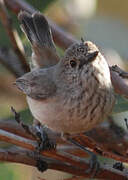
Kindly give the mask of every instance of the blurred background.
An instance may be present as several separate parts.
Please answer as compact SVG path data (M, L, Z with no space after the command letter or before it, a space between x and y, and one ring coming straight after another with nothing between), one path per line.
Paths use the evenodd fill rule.
M116 64L125 70L128 70L128 9L128 0L110 0L112 1L104 0L105 1L97 0L37 0L26 0L30 5L39 10L55 22L64 29L69 32L73 34L76 38L80 39L82 37L86 40L90 40L94 42L101 50L104 55L107 59L109 65ZM23 111L24 115L24 109L27 114L26 118L30 116L26 103L25 96L19 91L16 88L13 84L15 78L4 66L0 64L0 119L7 118L11 116L10 107L13 106L18 111ZM27 180L31 179L32 180L39 179L39 176L49 180L59 180L64 179L71 176L65 173L62 173L49 170L42 175L34 168L26 166L14 164L2 163L0 165L0 180ZM121 97L117 96L117 101L113 113L113 117L119 125L125 129L123 119L128 116L128 104L127 100ZM16 16L9 12L10 15L13 19L13 25L17 30L22 40L26 53L26 57L30 60L31 50L30 45L22 32L21 32L18 21ZM0 47L7 48L11 48L11 44L5 31L0 21ZM64 52L60 51L61 55Z

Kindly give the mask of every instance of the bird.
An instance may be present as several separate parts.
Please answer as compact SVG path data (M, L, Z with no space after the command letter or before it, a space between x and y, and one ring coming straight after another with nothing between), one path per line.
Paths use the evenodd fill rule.
M93 42L89 41L84 41L82 38L80 42L71 45L67 48L62 57L58 55L54 44L51 32L50 27L46 18L40 12L36 12L32 15L24 11L19 14L19 21L21 22L21 26L27 37L32 45L33 53L32 57L33 67L31 71L16 79L16 85L26 96L27 102L31 112L34 118L38 120L42 125L45 125L53 131L59 133L72 135L76 135L91 130L104 120L112 111L115 102L115 98L112 84L110 74L109 67L105 58L101 53L99 49Z

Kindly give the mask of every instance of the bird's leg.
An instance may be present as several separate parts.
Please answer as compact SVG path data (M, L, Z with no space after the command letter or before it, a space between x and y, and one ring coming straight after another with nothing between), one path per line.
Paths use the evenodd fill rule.
M92 179L98 172L100 167L100 163L98 162L97 157L94 153L90 151L84 146L79 143L70 136L71 135L66 134L62 134L62 138L66 140L68 142L76 146L80 149L84 151L91 156L90 161L90 166L88 170L86 170L86 173L92 173L90 172L94 173L92 175Z
M48 169L48 164L44 161L39 158L39 153L44 150L48 150L55 149L56 147L55 141L54 143L48 136L47 131L46 131L44 126L39 123L39 121L35 120L34 119L33 127L32 125L31 130L37 140L38 144L36 148L36 151L34 153L35 158L37 163L36 166L39 171L43 172Z
M45 126L41 125L39 121L35 120L34 119L34 123L32 128L33 128L35 135L37 139L38 145L37 149L39 152L43 150L48 150L55 149L56 147L55 141L54 143L48 136L48 134L45 128Z
M36 147L36 151L41 152L39 151L46 150L55 149L56 145L55 147L55 143L50 140L46 131L44 127L45 126L42 126L39 122L35 121L37 122L35 123L31 126L27 125L23 123L20 117L20 114L16 112L16 110L12 107L11 106L11 111L12 111L15 117L15 119L18 123L26 132L27 133L33 136L37 141L38 142L38 146Z

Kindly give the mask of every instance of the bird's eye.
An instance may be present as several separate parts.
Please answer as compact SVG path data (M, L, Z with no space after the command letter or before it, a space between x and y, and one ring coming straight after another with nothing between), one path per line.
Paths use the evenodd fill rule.
M77 64L76 61L72 60L71 59L70 64L72 68L76 67Z

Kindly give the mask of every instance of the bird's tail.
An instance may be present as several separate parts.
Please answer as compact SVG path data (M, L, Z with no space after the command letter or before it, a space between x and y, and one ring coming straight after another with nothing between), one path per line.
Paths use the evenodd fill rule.
M55 64L58 62L59 58L56 52L56 49L53 40L50 27L46 19L41 13L37 12L36 12L33 14L32 15L24 11L23 11L19 13L18 18L21 24L21 27L23 31L24 32L31 43L32 47L34 52L33 59L36 63L36 65L40 67L45 66L50 66Z

